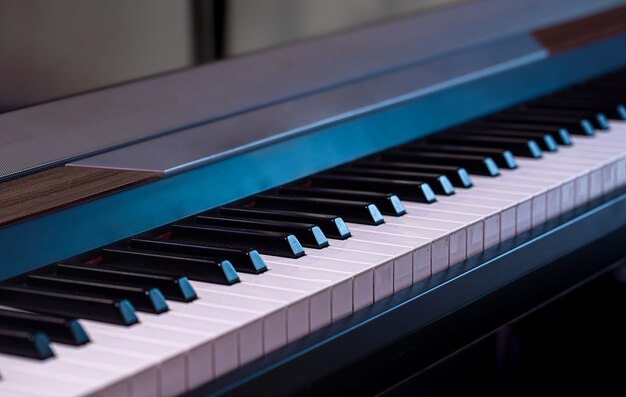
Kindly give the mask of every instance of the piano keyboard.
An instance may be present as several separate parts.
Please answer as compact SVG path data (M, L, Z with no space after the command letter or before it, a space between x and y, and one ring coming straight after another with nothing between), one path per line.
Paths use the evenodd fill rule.
M620 98L626 83L612 75L610 86L605 79L588 83L346 165L260 195L177 222L157 234L141 236L101 250L82 263L63 262L0 285L0 396L174 396L203 384L470 257L616 189L626 184L626 112Z

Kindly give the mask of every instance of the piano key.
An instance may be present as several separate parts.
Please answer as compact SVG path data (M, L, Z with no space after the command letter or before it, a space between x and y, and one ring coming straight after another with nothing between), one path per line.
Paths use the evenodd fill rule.
M434 211L453 212L474 215L474 221L483 220L483 237L481 243L480 251L498 244L500 241L501 230L500 219L500 209L493 206L471 203L457 203L447 200L442 200L428 209ZM407 211L412 211L419 215L423 207L418 204L407 204ZM471 249L471 254L475 254L475 249ZM435 267L433 261L433 272Z
M89 342L89 337L79 322L75 319L71 319L11 310L0 309L0 328L8 328L31 332L38 331L44 332L52 341L76 346L83 345Z
M601 112L589 111L577 109L566 109L552 108L548 109L535 107L531 108L527 108L523 105L513 109L510 111L531 114L567 117L576 117L585 119L589 121L595 129L604 130L608 130L608 120L605 114Z
M107 248L102 250L102 262L106 265L127 270L137 271L160 275L178 276L185 275L189 278L203 281L219 283L229 285L239 281L237 274L231 263L226 260L203 258L179 254L175 255L158 252L125 248ZM172 226L173 233L177 226Z
M463 128L480 128L480 130L498 130L517 131L525 133L527 132L544 133L550 134L555 139L559 145L563 145L567 146L571 145L571 137L569 131L565 128L555 125L530 124L516 123L494 120L480 120L463 126Z
M266 266L257 250L248 249L221 247L216 247L196 242L188 242L157 238L135 238L130 240L130 247L133 248L152 251L176 253L205 257L222 258L229 260L237 272L243 272L255 274L261 273L267 270Z
M316 224L324 233L328 238L335 239L345 239L350 237L350 232L342 218L334 215L319 214L303 212L286 211L252 208L221 207L218 212L222 215L244 217L258 219L283 220L288 221L309 223Z
M202 225L180 224L171 225L171 238L174 240L185 240L229 247L254 249L261 253L264 253L297 258L305 255L305 251L299 241L294 235L287 233L221 227Z
M450 195L454 194L454 188L451 182L446 176L441 174L425 173L410 171L384 170L375 169L351 168L339 169L332 171L332 175L351 176L362 178L370 178L396 180L403 180L413 182L425 183L437 194L446 195ZM428 200L424 199L424 202L429 202Z
M46 371L39 371L30 373L26 373L10 367L2 370L4 374L7 378L7 382L0 382L0 390L9 392L16 393L30 397L39 396L47 396L51 395L67 397L76 397L87 394L94 390L85 384L78 383L80 380L74 382L56 379L46 375ZM130 396L125 390L119 396L124 397ZM50 395L51 391L55 394ZM38 380L35 383L34 379Z
M548 125L566 128L571 134L591 136L595 134L594 128L591 122L587 119L583 118L581 119L573 117L544 115L526 114L504 112L486 117L488 121L503 121L509 123L516 123L532 125L534 124L543 125Z
M329 215L337 215L347 221L375 225L383 223L384 219L378 209L374 204L366 202L302 197L295 197L271 195L258 195L255 199L255 207L264 209L311 212Z
M326 283L333 285L331 296L331 307L330 316L326 317L324 324L330 323L331 319L336 320L352 313L353 309L353 284L352 273L317 269L297 266L298 260L289 260L296 263L285 263L268 261L271 270L271 274L288 278L307 280L313 280ZM307 330L299 335L294 334L288 335L288 339L295 339L305 335L311 330Z
M93 296L101 296L114 299L128 299L137 310L153 313L162 313L167 311L168 307L164 297L158 289L113 284L69 278L63 276L29 275L26 279L27 285L31 285L42 289L67 292L71 294Z
M409 179L388 179L381 175L378 177L354 176L346 175L318 175L312 177L312 182L314 187L341 188L362 191L372 191L395 194L403 200L431 203L436 201L435 194L429 185L421 181L413 181ZM346 221L350 222L354 220L344 217Z
M492 148L498 148L504 150L508 150L517 156L536 158L541 158L542 152L536 140L519 138L497 137L490 137L456 134L454 135L440 134L427 139L434 144L449 145L470 146ZM416 146L409 146L413 148Z
M379 161L372 161L363 160L350 164L347 166L354 168L379 169L384 170L392 170L423 173L432 173L445 175L450 180L454 187L468 188L472 186L472 181L467 171L461 167L436 165L408 163L399 163Z
M196 223L203 225L234 228L250 230L255 230L276 232L293 234L304 247L320 249L328 246L328 241L320 228L313 224L291 222L285 221L263 220L215 216L201 215L195 218Z
M558 96L541 98L526 104L525 106L531 108L543 108L550 109L554 108L567 109L576 109L602 112L610 119L622 120L626 119L626 108L624 104L609 100L599 98L590 98L571 96Z
M59 292L40 290L18 286L0 286L0 304L41 313L45 313L55 315L89 319L123 325L132 325L138 321L135 310L130 301L123 299L118 300L106 298L79 296Z
M380 157L382 161L415 163L422 164L435 164L439 165L463 167L471 174L491 176L495 176L499 175L499 170L493 158L480 156L464 155L418 153L414 153L398 151L389 151L381 154Z
M46 333L35 331L36 332L11 329L7 329L0 326L0 353L4 353L41 360L55 356L50 346L50 341Z
M194 301L197 297L187 278L175 276L158 275L143 273L125 271L109 268L103 265L92 265L66 264L62 263L55 267L56 273L60 275L70 276L96 280L115 282L132 285L152 287L158 288L162 293L166 299L187 302Z
M318 188L314 187L292 186L279 188L278 193L291 196L317 197L324 198L331 198L343 200L352 200L368 202L374 203L383 215L400 216L406 212L400 200L396 195L388 193L371 192L340 189Z
M342 260L335 258L330 259L323 257L319 257L310 255L296 260L287 258L269 256L264 255L265 260L269 262L287 264L299 267L326 270L351 274L353 278L353 306L354 310L361 308L373 303L374 291L378 289L379 291L393 288L391 284L384 284L379 277L375 278L373 274L378 272L378 269L370 263L365 263L353 260ZM326 325L327 321L320 324L318 320L317 324L322 325ZM312 322L312 328L314 323Z
M488 156L495 160L497 165L502 168L513 169L517 167L513 153L511 151L504 149L500 149L493 147L482 147L440 144L427 144L423 142L416 142L418 143L405 145L399 149L417 153L423 152L438 153L466 154Z
M534 140L538 144L541 150L545 151L554 152L558 151L557 142L551 134L537 131L524 131L489 129L482 129L479 127L459 127L447 132L447 134L495 137L522 138L532 140Z
M346 260L354 261L359 260L359 257L353 253L366 254L367 259L361 259L360 262L365 263L369 262L373 258L378 258L378 262L374 264L374 299L377 300L385 295L384 291L389 290L389 288L382 285L381 279L385 273L391 270L392 290L397 291L412 285L412 280L413 264L417 255L425 250L429 250L428 242L423 239L416 239L412 238L402 239L397 239L393 241L379 240L373 240L366 237L338 242L331 247L336 251L328 253L328 259L341 259L341 255L335 255L338 250L346 252Z

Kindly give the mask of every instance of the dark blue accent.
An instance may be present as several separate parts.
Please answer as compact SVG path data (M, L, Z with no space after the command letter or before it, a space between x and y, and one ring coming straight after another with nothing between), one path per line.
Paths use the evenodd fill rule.
M77 345L82 345L87 343L90 341L89 337L84 329L80 323L76 320L67 320L68 322L69 329L76 344Z
M187 277L182 277L178 279L178 285L181 292L183 296L184 301L188 302L197 299L197 295L195 291L189 281Z

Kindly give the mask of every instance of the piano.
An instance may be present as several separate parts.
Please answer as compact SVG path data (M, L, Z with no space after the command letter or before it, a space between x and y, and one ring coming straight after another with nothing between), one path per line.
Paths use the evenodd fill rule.
M626 252L626 116L626 2L613 0L487 0L469 1L356 29L11 111L0 115L0 396L40 396L313 395L409 393L413 375L576 286L619 265Z

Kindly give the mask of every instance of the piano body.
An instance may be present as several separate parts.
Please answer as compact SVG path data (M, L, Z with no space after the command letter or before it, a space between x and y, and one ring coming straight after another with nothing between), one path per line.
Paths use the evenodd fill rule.
M626 254L622 236L626 229L626 73L626 2L610 0L487 0L471 1L354 30L49 102L1 114L0 209L0 396L274 395L408 392L413 375L581 283L614 267Z

